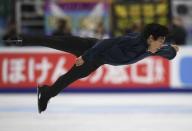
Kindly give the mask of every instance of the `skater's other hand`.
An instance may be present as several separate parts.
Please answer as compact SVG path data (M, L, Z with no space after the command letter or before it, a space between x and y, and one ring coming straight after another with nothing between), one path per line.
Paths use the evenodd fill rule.
M80 66L84 64L84 61L81 56L77 58L75 64L76 66Z

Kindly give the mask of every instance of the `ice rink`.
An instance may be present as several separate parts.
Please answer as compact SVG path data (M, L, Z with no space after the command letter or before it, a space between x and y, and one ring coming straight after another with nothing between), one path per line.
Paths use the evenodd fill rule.
M192 131L192 94L186 94L178 93L180 94L168 93L155 93L151 94L143 93L138 94L134 93L110 94L71 94L62 94L52 99L48 106L47 111L39 115L37 111L36 98L36 94L0 94L0 131Z

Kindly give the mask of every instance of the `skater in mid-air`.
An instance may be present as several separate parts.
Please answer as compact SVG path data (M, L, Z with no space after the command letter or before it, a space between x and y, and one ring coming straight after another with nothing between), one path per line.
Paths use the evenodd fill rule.
M48 102L51 98L56 96L60 92L69 85L75 81L79 79L87 76L98 68L104 64L108 64L116 66L120 65L124 65L133 64L147 57L152 56L160 56L165 58L169 60L173 59L176 55L178 50L178 47L170 42L165 42L166 37L168 33L167 27L157 24L153 23L145 26L145 27L141 33L133 33L118 37L106 39L84 38L73 36L32 36L22 35L18 38L13 38L9 41L16 41L16 44L19 44L23 46L43 46L48 47L67 52L73 54L77 57L76 61L71 69L67 73L62 75L51 85L44 85L38 88L38 105L39 113L46 110Z

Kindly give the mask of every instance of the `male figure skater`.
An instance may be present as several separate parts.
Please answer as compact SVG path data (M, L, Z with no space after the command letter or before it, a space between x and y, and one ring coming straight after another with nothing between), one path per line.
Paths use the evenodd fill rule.
M41 87L38 87L38 105L39 113L46 110L48 101L55 96L70 84L79 79L88 76L92 72L96 70L96 69L104 64L108 64L117 66L120 65L124 65L136 63L138 61L150 56L160 56L165 58L169 60L173 59L175 57L178 50L178 47L169 43L166 43L165 40L168 33L168 29L164 26L155 23L147 25L141 33L134 33L119 37L112 38L99 40L94 38L83 38L72 36L63 36L59 37L55 36L27 36L23 35L20 39L17 39L18 43L16 44L21 44L23 46L44 46L71 53L77 56L76 62L73 66L67 73L60 76L51 86L45 85Z

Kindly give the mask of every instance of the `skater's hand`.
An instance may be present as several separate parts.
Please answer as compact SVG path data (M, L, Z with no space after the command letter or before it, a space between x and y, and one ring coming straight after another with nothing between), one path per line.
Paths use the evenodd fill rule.
M80 66L84 64L84 61L81 56L77 58L75 64L76 66Z
M177 53L179 49L179 47L177 45L173 44L171 45L176 51Z

